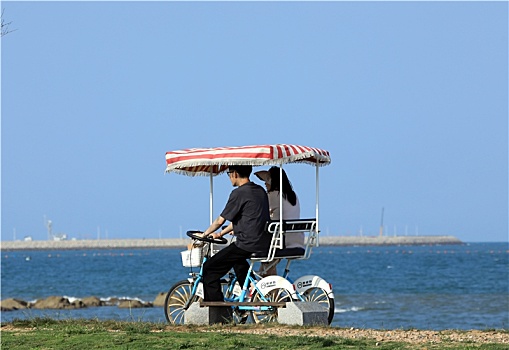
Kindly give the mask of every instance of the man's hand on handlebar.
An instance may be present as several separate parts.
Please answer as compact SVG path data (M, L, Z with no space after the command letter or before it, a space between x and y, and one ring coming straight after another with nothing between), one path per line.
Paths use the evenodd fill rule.
M234 236L234 231L230 231L228 232L224 233L226 234L221 235L221 232L217 232L210 234L210 237L214 237L212 238L217 239L223 237L223 239L225 235L229 235Z
M212 232L214 233L206 234L204 233L198 234L195 235L205 238L209 238L218 239L222 237L220 233L216 232Z
M233 234L233 223L230 224L221 228L221 226L225 221L224 217L218 216L206 230L202 233L195 232L195 237L199 237L205 239L217 240L221 240L227 242L223 235L228 233ZM222 229L218 232L213 232L220 229Z
M196 233L194 234L198 237L207 238L205 237L209 237L213 234L207 234L204 232L200 233Z
M222 237L220 233L216 232L212 233L208 236L211 237L214 239L217 239Z

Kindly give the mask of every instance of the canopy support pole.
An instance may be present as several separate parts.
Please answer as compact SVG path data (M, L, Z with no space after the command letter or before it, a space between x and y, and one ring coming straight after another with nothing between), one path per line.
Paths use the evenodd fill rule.
M213 168L211 165L210 172L210 199L209 197L210 203L210 224L212 224L213 220Z
M316 216L316 232L319 233L319 164L317 159L316 166L316 210L315 208L316 212L315 214ZM318 240L317 243L318 245Z
M279 199L279 216L280 228L281 232L284 232L283 227L283 214L284 216L283 209L283 166L284 165L280 164L279 169L280 174L278 175L280 176L279 181L279 194L280 192Z

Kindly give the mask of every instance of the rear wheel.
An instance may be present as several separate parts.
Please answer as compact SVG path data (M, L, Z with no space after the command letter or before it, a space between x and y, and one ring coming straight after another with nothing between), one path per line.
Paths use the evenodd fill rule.
M263 296L257 292L253 295L252 302L291 302L292 300L291 293L287 290L283 288L275 288ZM271 310L263 311L252 311L251 314L252 319L257 323L277 322L278 316L277 307L273 306Z
M314 287L307 290L303 293L304 298L309 302L316 302L322 305L327 308L328 312L328 324L331 324L334 316L334 310L335 306L334 303L334 299L329 297L327 291L318 287Z
M192 283L187 280L182 280L173 285L170 289L165 299L164 310L167 321L173 324L184 324L184 314L185 310L184 307L189 300L193 297L193 301L197 301L198 299L197 295L192 295Z

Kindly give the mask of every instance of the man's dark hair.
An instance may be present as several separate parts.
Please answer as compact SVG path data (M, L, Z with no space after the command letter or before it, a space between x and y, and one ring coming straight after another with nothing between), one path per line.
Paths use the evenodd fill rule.
M229 171L236 171L241 178L249 178L250 175L252 171L252 166L250 165L233 165L229 166Z

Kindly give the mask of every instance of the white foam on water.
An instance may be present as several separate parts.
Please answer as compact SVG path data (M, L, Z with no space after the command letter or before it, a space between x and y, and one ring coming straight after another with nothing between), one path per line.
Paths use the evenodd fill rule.
M362 307L353 306L349 308L335 308L334 312L337 313L355 312L361 311L365 309L366 308Z
M63 298L67 299L70 303L73 303L77 301L81 301L83 299L81 298L73 297L65 296L64 294Z

